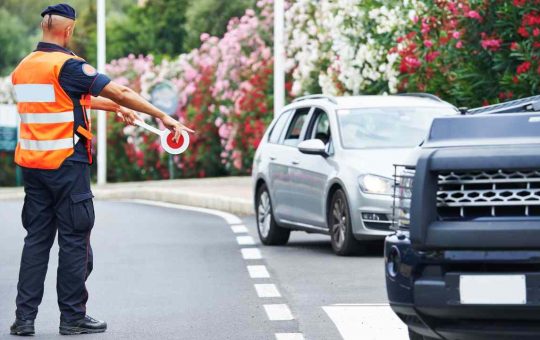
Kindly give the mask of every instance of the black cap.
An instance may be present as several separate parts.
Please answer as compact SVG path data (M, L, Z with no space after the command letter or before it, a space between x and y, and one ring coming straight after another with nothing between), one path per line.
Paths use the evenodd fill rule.
M46 7L41 13L42 18L46 15L57 15L65 17L74 20L76 19L76 12L74 8L67 4L59 4L55 5Z

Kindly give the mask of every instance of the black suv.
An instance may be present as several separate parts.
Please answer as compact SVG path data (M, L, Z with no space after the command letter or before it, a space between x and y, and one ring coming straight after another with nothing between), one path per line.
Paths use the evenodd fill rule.
M410 339L540 339L540 96L466 111L463 116L438 118L434 120L428 137L409 165L396 166L396 175L394 207L396 233L387 237L385 243L386 280L388 296L392 310L408 325Z

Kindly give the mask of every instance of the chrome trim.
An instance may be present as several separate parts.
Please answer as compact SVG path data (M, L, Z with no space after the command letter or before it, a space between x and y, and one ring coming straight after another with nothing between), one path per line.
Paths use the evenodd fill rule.
M506 207L524 207L523 211L516 211L511 213L512 216L529 216L529 207L540 206L540 170L523 170L519 171L498 169L500 170L484 171L454 172L440 173L438 178L437 207L441 216L445 216L445 208L459 208L459 217L463 218L470 216L466 208L480 207L491 208L489 212L476 212L474 216L496 217L504 211L497 208Z

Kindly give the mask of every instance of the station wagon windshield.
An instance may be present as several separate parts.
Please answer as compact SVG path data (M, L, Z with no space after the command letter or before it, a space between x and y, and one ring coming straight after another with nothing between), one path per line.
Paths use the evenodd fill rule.
M338 119L342 144L344 148L354 149L377 148L401 148L418 146L426 136L432 121L434 117L455 114L455 111L451 108L443 108L439 107L435 108L424 107L420 108L404 108L383 107L377 108L342 109L337 110Z

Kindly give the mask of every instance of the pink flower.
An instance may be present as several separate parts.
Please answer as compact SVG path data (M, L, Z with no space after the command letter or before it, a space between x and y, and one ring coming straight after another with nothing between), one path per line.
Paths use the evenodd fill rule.
M502 42L500 39L483 39L485 40L481 40L481 45L484 49L493 51L497 51L500 47Z
M440 54L440 52L439 51L435 51L427 54L425 58L427 62L431 62L435 60Z
M463 43L462 41L458 41L456 44L456 48L460 49L463 48Z
M201 43L202 42L206 42L210 37L211 36L207 33L202 33L200 36Z
M425 40L424 42L424 46L428 48L430 48L434 45L433 44L431 40Z
M452 34L452 37L455 39L460 39L461 35L462 34L458 31L454 31Z
M467 17L478 20L482 20L482 18L478 12L473 10L471 10L467 13Z

